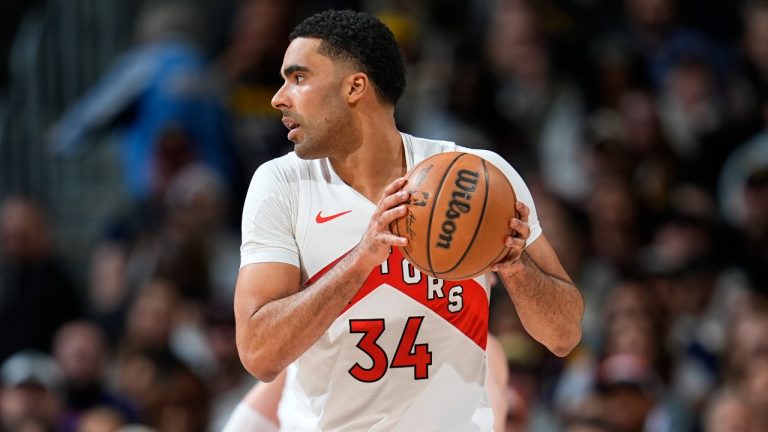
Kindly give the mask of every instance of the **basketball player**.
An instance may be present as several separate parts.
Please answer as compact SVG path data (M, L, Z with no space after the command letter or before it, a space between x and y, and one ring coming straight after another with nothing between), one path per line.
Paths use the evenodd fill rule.
M511 249L506 257L492 268L502 279L527 331L557 355L564 356L579 342L583 301L540 228L530 192L516 171L496 153L462 148L453 143L418 138L397 131L393 111L406 83L403 60L392 34L380 21L365 13L330 11L312 16L295 28L281 68L284 83L272 99L273 106L281 112L295 151L261 166L254 175L243 210L241 265L235 296L238 350L245 368L260 380L271 381L285 368L285 388L277 411L283 430L492 430L493 422L486 386L487 363L486 354L489 288L487 276L452 283L425 276L410 265L395 246L404 246L407 240L388 231L390 222L406 214L407 193L403 191L405 172L425 157L445 151L467 151L485 158L504 172L517 192L519 217L508 222L515 235L504 240Z

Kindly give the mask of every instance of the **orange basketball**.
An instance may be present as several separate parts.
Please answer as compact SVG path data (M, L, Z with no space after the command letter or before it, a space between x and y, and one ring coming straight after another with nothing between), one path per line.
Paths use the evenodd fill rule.
M448 152L432 156L420 162L408 172L405 189L411 193L407 215L392 222L391 230L395 234L409 239L407 246L400 248L404 256L420 271L437 278L447 280L459 280L471 278L487 271L490 266L503 258L509 250L504 243L505 238L510 235L509 221L515 214L516 195L506 176L495 166L477 155L460 152Z

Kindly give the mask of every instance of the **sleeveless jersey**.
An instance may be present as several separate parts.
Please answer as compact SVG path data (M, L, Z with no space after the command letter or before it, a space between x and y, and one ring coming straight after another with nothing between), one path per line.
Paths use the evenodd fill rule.
M374 268L361 288L323 336L288 368L286 382L279 409L282 431L492 431L493 419L485 386L487 372L485 351L488 327L489 285L485 276L463 281L445 281L426 276L407 262L396 247L386 260ZM372 202L343 182L335 173L328 159L304 160L291 153L262 165L254 174L244 206L242 228L241 266L261 262L282 262L300 267L303 285L312 284L359 242L376 207ZM494 164L508 177L517 195L531 210L529 244L539 236L541 231L530 192L518 173L501 157L489 151L464 148L449 142L428 140L401 133L408 169L426 157L445 151L462 151L477 154Z

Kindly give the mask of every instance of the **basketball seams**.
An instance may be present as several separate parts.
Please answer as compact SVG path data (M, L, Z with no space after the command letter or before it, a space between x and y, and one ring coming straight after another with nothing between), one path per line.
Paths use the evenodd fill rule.
M432 200L426 232L427 240L425 244L426 249L427 263L429 270L433 275L437 276L434 270L434 266L432 265L431 248L430 246L431 242L431 229L435 211L435 207L443 187L445 180L453 167L460 158L468 154L469 153L462 153L458 152L456 157L453 159L445 170L439 183L438 188L435 193L435 199Z
M490 265L478 272L472 274L461 276L457 276L451 280L462 280L466 279L475 278L489 272L487 270ZM497 262L497 260L502 256L507 254L510 248L504 246L499 254L492 260L491 265Z
M487 273L486 269L491 265L496 263L499 259L507 254L511 248L504 245L499 253L493 259L489 265L485 267L482 271L452 278L453 279L465 279L474 278L483 274ZM508 178L499 170L505 182L511 193L514 203L517 203L517 197L514 188ZM489 187L488 172L486 162L491 164L494 168L498 168L490 162L481 157L486 173L486 183ZM481 215L480 224L477 225L481 225L484 220L483 215ZM488 189L486 189L486 203L487 199ZM514 215L517 217L517 212L515 209ZM465 256L469 249L468 246ZM442 274L449 272L449 271L443 272ZM477 236L477 230L475 234ZM474 242L474 236L472 241Z
M434 194L434 199L427 200L426 207L419 198L420 207L409 208L419 219L419 223L413 226L414 232L423 233L415 241L400 249L405 258L424 273L445 280L469 279L484 274L489 267L507 254L510 249L503 242L497 243L497 234L505 237L510 235L508 214L516 215L514 204L517 200L514 186L506 174L492 162L472 152L457 152L447 151L432 155L418 162L408 176L411 180L428 179L420 190L425 188ZM468 176L475 178L461 181L470 181L478 187L485 186L482 205L475 200L470 219L476 224L471 236L466 231L458 237L461 241L462 250L453 252L441 249L450 245L450 234L444 242L439 224L442 220L441 210L443 201L451 200L447 193L451 188L444 188L447 179L466 169L476 172ZM408 230L402 218L397 220L392 232L398 235L406 235ZM428 175L426 169L418 169L435 156L441 156L435 159L435 167L441 167ZM504 202L487 202L503 196ZM468 229L472 222L462 220L463 225ZM471 154L474 158L461 160L465 154ZM432 245L432 239L439 236L441 240ZM485 175L485 179L481 182L477 174ZM423 260L421 265L415 264L414 259ZM470 211L462 207L453 211ZM464 276L455 276L463 269ZM506 186L500 185L498 181L506 181ZM477 165L482 162L482 171ZM453 220L458 214L452 214ZM508 207L511 200L512 208ZM434 219L437 211L438 218Z
M483 165L485 180L485 187L483 203L481 209L479 219L472 237L470 241L467 245L462 255L456 263L449 269L435 274L435 276L448 273L456 269L463 261L469 252L485 219L484 219L488 201L489 188L490 186L488 169L485 160L478 157Z

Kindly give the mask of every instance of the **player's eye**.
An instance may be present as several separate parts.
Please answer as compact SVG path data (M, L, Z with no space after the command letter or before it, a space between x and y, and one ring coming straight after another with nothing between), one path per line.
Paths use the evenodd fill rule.
M294 78L295 84L299 84L306 78L302 75L295 75Z

